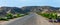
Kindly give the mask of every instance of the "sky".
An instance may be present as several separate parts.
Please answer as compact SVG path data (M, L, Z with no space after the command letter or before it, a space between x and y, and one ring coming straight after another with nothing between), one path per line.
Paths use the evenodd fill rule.
M17 7L28 6L49 6L60 7L60 0L0 0L0 6L6 6Z

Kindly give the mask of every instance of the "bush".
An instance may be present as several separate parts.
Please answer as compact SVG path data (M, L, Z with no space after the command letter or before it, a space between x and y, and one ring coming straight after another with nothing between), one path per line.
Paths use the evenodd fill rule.
M18 14L15 16L13 16L13 15L9 13L5 15L7 16L2 18L0 16L0 20L8 21L10 19L17 18L25 15L23 14Z
M39 15L43 16L44 17L48 18L51 23L53 21L53 22L60 22L60 16L57 16L57 13L40 13ZM52 20L52 19L54 19ZM54 21L53 20L54 20Z
M42 15L43 17L55 19L57 18L57 14L55 13L41 13L43 14L39 14Z
M13 15L11 14L6 14L6 17L9 19L13 19Z
M14 18L19 18L16 16L14 16Z
M43 14L39 14L42 15L44 17L49 18L49 13L41 13Z
M6 21L10 20L6 18L8 17L2 17L4 18L0 18L0 20Z
M17 14L17 17L21 17L21 15L19 14Z

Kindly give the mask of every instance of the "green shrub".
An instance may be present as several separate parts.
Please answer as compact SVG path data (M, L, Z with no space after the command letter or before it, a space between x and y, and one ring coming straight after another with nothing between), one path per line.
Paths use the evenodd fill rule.
M16 16L14 16L14 18L19 18Z
M6 14L6 17L9 19L13 19L13 15L11 14Z
M24 16L26 14L21 14L19 15Z
M39 15L43 15L42 16L47 18L50 19L48 18L56 19L57 17L57 13L43 13Z
M3 19L3 21L7 21L10 20L6 18L8 17L2 17L4 18L0 18L1 22Z
M21 17L21 15L19 14L17 14L17 17Z
M18 14L15 16L13 16L13 15L9 13L5 15L7 16L2 18L0 16L0 20L7 21L10 19L17 18L25 15L23 14Z

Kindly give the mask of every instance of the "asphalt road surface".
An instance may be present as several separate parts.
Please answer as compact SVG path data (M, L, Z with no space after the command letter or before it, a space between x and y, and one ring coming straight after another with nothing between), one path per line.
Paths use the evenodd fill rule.
M7 24L5 25L54 25L54 24L47 21L44 17L40 16L35 13L32 13L26 16L23 17L25 18L18 19L14 21Z

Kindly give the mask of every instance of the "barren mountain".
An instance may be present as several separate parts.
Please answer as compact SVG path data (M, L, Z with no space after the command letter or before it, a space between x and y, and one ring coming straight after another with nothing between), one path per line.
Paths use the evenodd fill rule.
M54 11L55 12L60 12L59 9L60 11L60 8L59 7L55 7L47 6L25 6L20 8L16 7L0 7L0 16L5 15L8 13L16 14L19 13L24 13L33 12L37 12L46 11L53 12Z

